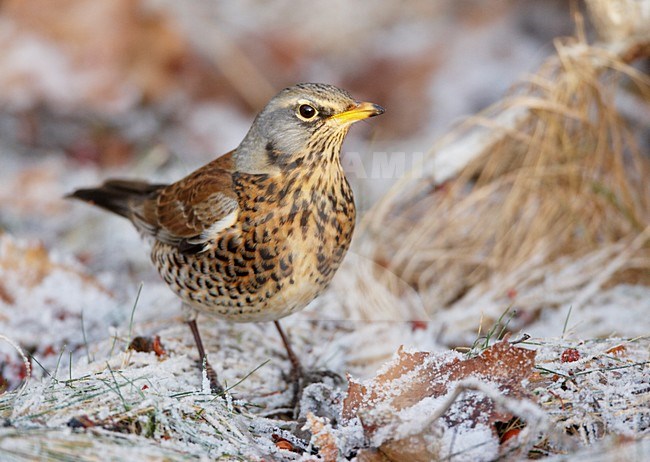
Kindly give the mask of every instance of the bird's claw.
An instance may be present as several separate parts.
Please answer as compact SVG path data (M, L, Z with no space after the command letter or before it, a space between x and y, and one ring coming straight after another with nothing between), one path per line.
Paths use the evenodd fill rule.
M321 383L325 381L325 379L331 379L336 384L340 384L344 382L343 376L331 370L314 370L306 371L301 367L299 368L292 368L286 379L291 384L292 390L292 399L289 406L294 410L294 415L297 416L300 414L300 403L304 389L310 385L316 383Z

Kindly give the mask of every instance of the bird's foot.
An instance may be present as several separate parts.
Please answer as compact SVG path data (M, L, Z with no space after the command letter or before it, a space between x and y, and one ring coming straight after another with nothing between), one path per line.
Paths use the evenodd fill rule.
M209 362L205 359L202 361L196 361L196 364L200 371L204 381L207 377L211 394L216 395L223 395L226 391L219 381L218 377L216 372Z
M292 399L290 403L290 408L293 409L294 418L297 418L300 414L300 404L304 389L312 384L325 382L326 379L330 379L336 384L342 384L344 381L343 377L334 371L326 370L311 370L307 371L300 367L292 367L287 379L291 386L292 390Z
M302 366L300 361L292 348L287 335L285 334L277 319L274 323L285 347L288 358L291 364L291 369L289 375L285 376L285 380L290 383L292 391L292 397L289 408L293 410L293 415L294 421L300 414L300 403L304 389L310 384L324 382L324 379L331 378L336 383L343 383L343 377L331 371L305 371Z
M225 390L219 381L216 372L207 360L203 363L203 370L204 370L209 382L210 388L211 393L217 395L221 395L225 393Z

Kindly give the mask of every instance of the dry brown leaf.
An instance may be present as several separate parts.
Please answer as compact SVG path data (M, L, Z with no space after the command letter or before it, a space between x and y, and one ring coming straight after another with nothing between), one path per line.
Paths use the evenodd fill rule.
M335 436L331 433L331 428L327 423L326 419L316 416L312 413L308 413L306 426L310 433L313 435L312 440L315 446L319 447L319 452L320 460L327 462L338 462L339 450L337 445Z
M378 401L390 400L392 407L398 410L411 406L425 397L438 397L447 393L449 384L473 376L484 378L499 385L500 390L507 391L510 396L524 396L525 392L521 386L521 381L531 375L535 355L535 351L514 347L506 342L501 342L489 348L477 357L464 360L454 357L436 355L428 352L407 352L400 348L397 360L384 372L376 376L370 388L351 380L343 409L343 419L350 419ZM392 383L408 374L414 374L402 385L396 394Z
M157 336L150 337L136 336L131 342L127 348L138 352L154 352L157 357L161 358L166 357L167 353L162 343L161 344L160 336L156 335Z
M371 448L373 449L363 449L358 452L356 458L357 462L391 462L382 452L377 449Z
M431 450L426 440L426 435L424 433L397 440L390 440L381 445L379 451L385 456L388 461L395 462L429 462L436 459L437 449Z
M438 354L423 352L408 352L400 348L394 361L382 372L365 384L351 380L342 411L343 419L348 421L355 417L359 417L369 441L383 429L400 424L399 412L415 405L427 398L443 397L465 379L473 378L498 390L500 394L513 398L529 397L521 382L532 375L535 356L534 351L516 347L504 341L490 347L477 357L467 359L451 354ZM473 393L463 397L461 405L463 412L455 412L451 409L443 409L442 419L447 427L473 428L478 425L485 425L496 436L495 422L508 422L514 415L504 410L497 409L492 399L480 393ZM382 440L379 450L392 461L426 461L436 457L435 450L431 443L436 431L434 424L408 435Z
M627 349L625 345L617 345L607 350L606 353L609 354L616 356L621 357L625 356L627 352Z

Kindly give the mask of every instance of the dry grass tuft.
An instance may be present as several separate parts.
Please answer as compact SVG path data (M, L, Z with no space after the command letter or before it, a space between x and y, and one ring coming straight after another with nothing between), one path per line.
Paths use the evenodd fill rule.
M596 276L599 289L612 281L650 284L650 161L640 153L632 124L620 115L616 99L624 89L631 90L646 103L650 100L650 78L634 68L606 48L590 46L581 38L556 42L557 54L502 102L466 122L425 159L422 168L400 182L365 218L364 233L376 241L363 251L418 291L429 312L480 297L489 291L507 302L519 287L530 285L527 277L564 257L583 262L585 276L572 285L576 298ZM440 182L440 173L435 171L436 156L446 154L464 155L474 150L478 153L451 180ZM617 264L602 273L603 260L591 256L605 251ZM537 273L537 284L545 282ZM581 297L593 296L593 289Z

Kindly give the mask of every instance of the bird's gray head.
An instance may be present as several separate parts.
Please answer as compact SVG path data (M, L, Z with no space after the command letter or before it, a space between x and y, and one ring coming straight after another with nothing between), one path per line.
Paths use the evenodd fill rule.
M385 110L374 103L359 103L346 91L329 84L303 83L284 89L275 96L257 116L251 128L235 153L235 158L240 170L255 173L275 171L306 164L316 164L333 160L339 155L343 140L351 124L357 121L382 114Z

